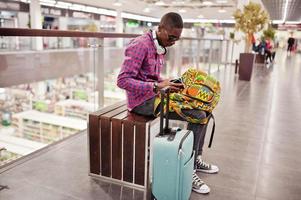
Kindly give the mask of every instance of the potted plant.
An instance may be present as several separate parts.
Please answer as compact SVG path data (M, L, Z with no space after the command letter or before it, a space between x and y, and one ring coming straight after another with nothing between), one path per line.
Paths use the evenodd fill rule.
M276 32L274 28L270 27L267 28L267 29L263 31L263 35L265 39L269 39L274 40L275 38L275 34Z
M262 8L260 4L251 2L250 3L244 6L243 10L237 9L234 13L233 15L236 23L235 26L236 30L239 30L245 33L245 42L246 44L245 49L245 53L241 53L240 55L239 68L239 79L241 80L245 80L249 81L251 77L253 66L255 59L255 55L251 53L251 47L253 38L255 33L263 29L266 24L267 24L269 20L268 13L264 10Z

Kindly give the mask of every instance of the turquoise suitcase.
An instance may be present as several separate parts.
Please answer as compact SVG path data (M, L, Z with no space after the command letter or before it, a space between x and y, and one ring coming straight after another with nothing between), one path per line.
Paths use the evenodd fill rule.
M153 145L152 187L152 193L153 199L160 200L188 200L190 196L192 188L192 178L194 162L193 139L193 132L188 130L181 130L176 128L168 129L168 110L165 115L165 128L162 127L164 122L163 118L164 116L163 108L163 104L161 104L160 127L160 133L154 138ZM163 102L165 93L167 93L167 108L169 103L169 88L164 88L161 92L161 102Z

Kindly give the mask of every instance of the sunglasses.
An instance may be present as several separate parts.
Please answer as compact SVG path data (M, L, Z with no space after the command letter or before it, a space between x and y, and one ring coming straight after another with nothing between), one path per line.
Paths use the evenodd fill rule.
M179 40L179 38L173 35L168 35L168 41L170 42L174 42L178 40Z
M168 37L168 41L170 42L174 42L178 40L180 39L176 36L174 35L169 35L166 29L165 31Z

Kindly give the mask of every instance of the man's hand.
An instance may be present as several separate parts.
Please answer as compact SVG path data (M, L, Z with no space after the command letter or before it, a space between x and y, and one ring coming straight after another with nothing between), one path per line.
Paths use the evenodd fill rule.
M172 79L167 79L159 83L158 84L158 88L159 90L167 86L171 87L170 88L171 93L172 92L176 92L184 88L184 85L181 83L174 83L169 81Z

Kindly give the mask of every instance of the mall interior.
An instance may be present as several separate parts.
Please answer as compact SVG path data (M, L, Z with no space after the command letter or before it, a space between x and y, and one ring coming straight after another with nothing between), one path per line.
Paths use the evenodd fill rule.
M170 11L182 15L184 25L181 36L172 47L168 47L161 72L161 78L175 79L192 67L219 81L221 89L219 102L212 112L215 117L215 130L212 148L208 147L213 121L209 120L202 158L207 162L219 166L219 172L215 174L196 173L210 188L210 194L191 192L190 200L301 200L301 147L301 20L301 0L91 0L0 0L0 200L95 200L142 200L151 199L152 169L152 140L158 133L158 117L150 121L131 116L124 106L127 98L125 91L117 86L117 78L125 58L125 50L131 40L152 30L157 30L162 16ZM129 122L133 128L132 144L126 137L126 126ZM185 130L187 123L171 121L171 126L180 126ZM106 119L110 124L107 138L104 123ZM114 133L120 126L119 137ZM141 125L145 129L138 135ZM142 151L137 148L143 144ZM175 200L167 197L163 200ZM128 178L128 170L132 177Z

